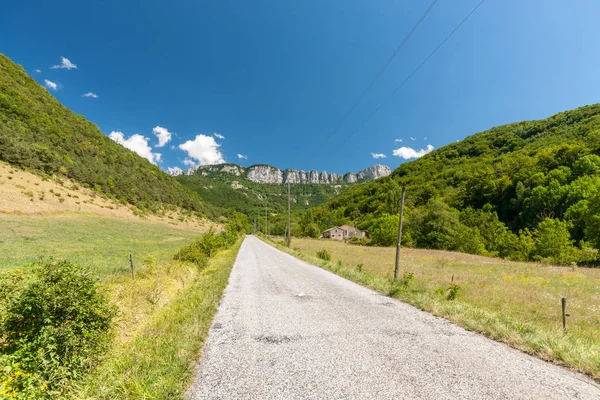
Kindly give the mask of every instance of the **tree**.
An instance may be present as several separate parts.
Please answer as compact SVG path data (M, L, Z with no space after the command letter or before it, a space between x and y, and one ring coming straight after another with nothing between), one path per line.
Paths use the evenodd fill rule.
M394 215L384 214L374 222L372 229L372 244L380 246L394 246L397 242L397 237L399 221L399 217Z
M414 240L417 247L439 249L456 250L458 247L458 239L459 233L464 226L459 222L459 212L438 199L432 199L428 201L426 206L419 207L414 210L407 219L407 231Z
M547 218L540 222L534 233L535 255L539 258L548 259L555 262L560 262L567 261L573 254L573 242L570 237L568 223L562 221L558 219Z

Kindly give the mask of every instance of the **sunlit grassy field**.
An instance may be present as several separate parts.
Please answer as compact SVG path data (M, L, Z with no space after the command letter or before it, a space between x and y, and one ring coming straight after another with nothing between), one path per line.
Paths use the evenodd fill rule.
M191 241L199 233L173 227L163 224L95 214L68 213L70 214L35 215L0 214L0 271L4 268L18 267L37 260L41 257L53 257L67 259L78 264L91 267L102 277L127 272L129 268L129 254L133 254L134 264L141 267L144 259L152 258L156 261L162 261L172 258L176 251Z
M415 276L407 289L393 291L395 296L421 308L454 321L470 330L477 331L548 360L562 364L600 379L600 269L557 267L531 263L513 262L492 258L442 251L410 249L402 249L399 277L410 271ZM346 277L381 291L390 291L395 257L395 248L362 247L329 240L293 239L292 249L298 251L302 257ZM567 334L562 331L561 297L567 297ZM316 258L316 252L325 248L331 255L331 261L326 263ZM451 283L458 285L457 299L447 300Z

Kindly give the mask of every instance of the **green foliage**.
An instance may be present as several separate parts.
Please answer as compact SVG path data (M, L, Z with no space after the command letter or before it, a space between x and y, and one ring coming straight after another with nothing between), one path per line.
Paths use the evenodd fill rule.
M538 226L534 232L535 254L537 259L543 260L545 259L553 262L568 263L575 260L575 254L576 250L570 237L567 223L557 219L545 218Z
M399 220L398 216L386 214L384 214L372 223L372 244L380 246L391 246L397 243L398 235L398 230Z
M317 251L317 257L321 259L326 261L330 261L331 260L331 256L329 252L325 249L320 250L322 251Z
M400 279L396 280L391 280L390 287L387 293L388 296L392 297L396 296L399 292L403 291L409 288L410 285L414 278L414 274L411 272L405 272Z
M490 129L434 151L415 161L402 164L390 176L368 183L352 186L324 205L309 211L322 222L343 216L350 224L372 231L374 244L393 246L391 217L398 214L397 194L402 186L407 186L405 231L402 244L425 248L455 250L478 254L493 255L521 260L544 259L560 263L584 259L590 261L589 245L600 248L600 105L592 105L561 113L544 120L519 122ZM561 246L552 249L541 241L547 234L547 225L542 225L542 231L535 233L539 223L549 218L561 220L567 228L569 245L563 240Z
M425 206L419 207L413 210L407 222L407 227L417 247L439 249L457 250L459 246L460 231L464 228L459 219L460 215L458 211L452 208L440 200L430 199Z
M287 214L287 185L273 184L263 184L250 181L244 176L239 176L225 172L215 171L208 167L198 169L194 175L184 175L175 177L182 185L199 194L202 200L216 208L242 213L248 217L250 223L254 223L255 217L259 225L264 228L266 207L269 215L270 234L275 235L283 235L285 231ZM339 193L347 184L333 185L311 184L291 184L292 199L291 206L292 215L299 216L304 211L312 207L322 204ZM302 236L317 237L313 236L315 231L320 232L330 226L313 219L310 213L300 225L298 234ZM312 227L307 231L306 225L316 222L316 230Z
M350 244L361 245L362 243L362 239L357 236L352 236L348 242Z
M207 232L202 234L194 241L180 250L174 257L174 259L196 263L202 268L207 265L208 258L213 256L218 250L230 248L236 242L239 236L243 231L238 231L239 221L234 221L234 224L228 226L226 230L221 233L216 233L213 227Z
M9 163L45 176L52 175L65 176L89 188L93 188L107 196L133 205L142 210L156 212L165 207L179 207L206 214L212 211L210 207L203 205L197 195L182 186L174 179L140 156L118 144L99 131L97 126L63 106L20 67L0 53L0 159Z
M101 291L95 279L84 269L66 261L53 261L5 274L0 277L0 298L5 299L0 305L0 359L5 372L4 378L7 382L12 375L11 389L20 393L34 393L37 398L55 398L64 392L70 381L77 378L92 368L109 344L116 310Z
M449 302L455 300L462 289L459 285L452 283L447 290L447 294L446 298Z

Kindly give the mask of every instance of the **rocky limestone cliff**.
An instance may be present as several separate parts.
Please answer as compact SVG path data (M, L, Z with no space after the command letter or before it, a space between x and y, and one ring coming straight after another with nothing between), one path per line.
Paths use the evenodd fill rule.
M283 182L283 172L277 168L265 165L256 165L248 168L246 172L246 178L251 181L259 183L280 184Z
M343 178L346 183L354 183L358 181L356 174L352 173L353 172L349 172L345 174Z
M199 174L207 177L211 173L215 173L232 174L236 176L243 177L253 182L259 183L276 184L320 184L338 184L344 182L350 184L354 183L362 179L376 179L390 174L392 170L388 167L383 165L377 164L360 171L356 174L352 172L348 172L344 176L334 173L320 172L313 170L307 172L300 170L287 169L283 171L277 168L266 165L254 165L247 168L234 164L221 164L217 165L210 165L190 168L185 170L173 169L169 173L174 176Z
M380 177L387 176L391 174L391 170L388 166L380 165L382 164L377 164L360 171L357 175L357 179L376 179Z

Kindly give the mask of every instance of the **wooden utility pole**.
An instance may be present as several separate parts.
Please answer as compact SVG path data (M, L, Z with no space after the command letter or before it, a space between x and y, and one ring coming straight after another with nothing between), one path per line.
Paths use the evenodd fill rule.
M267 206L266 195L265 197L265 236L268 237L268 211Z
M396 280L398 274L400 257L401 243L402 234L403 218L404 200L405 198L406 186L403 186L402 191L401 198L400 211L399 220L398 235L396 251L396 255L394 273L394 280Z
M290 182L288 181L288 211L287 232L287 247L290 247L291 243L291 199Z

